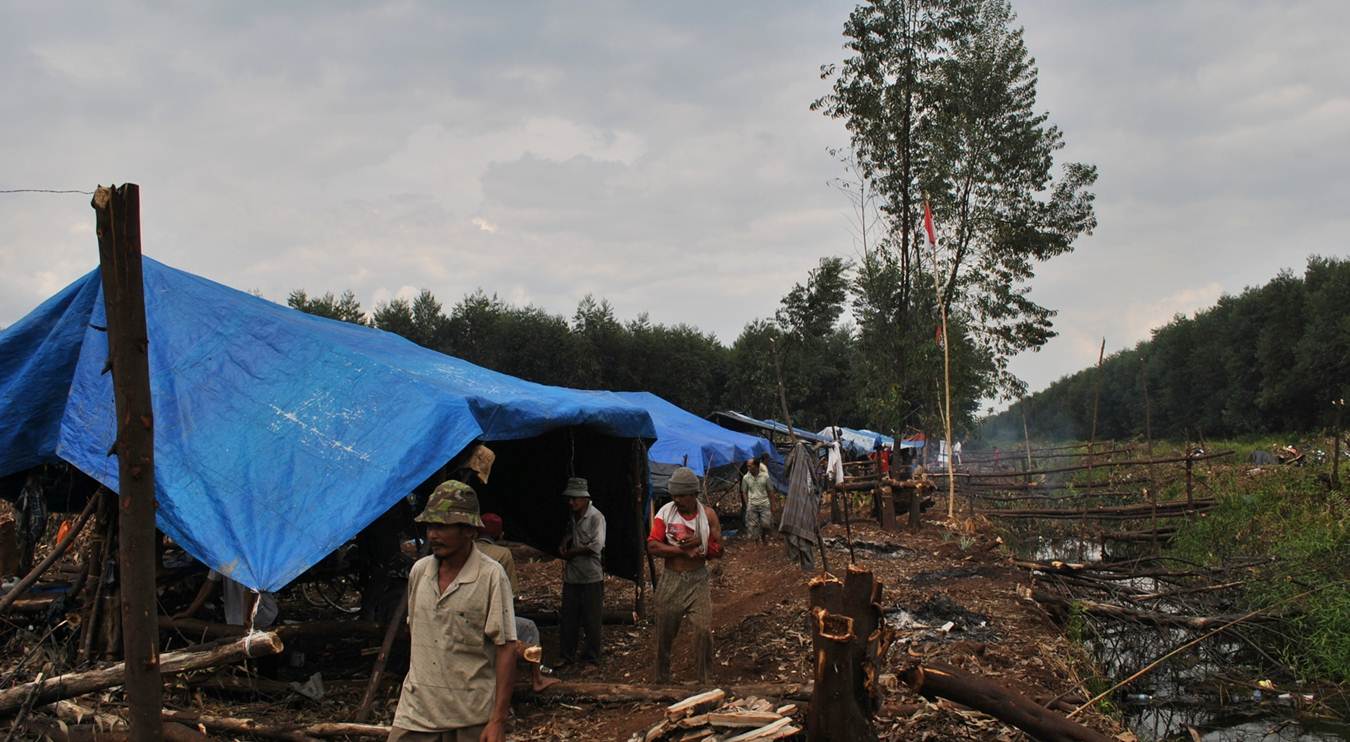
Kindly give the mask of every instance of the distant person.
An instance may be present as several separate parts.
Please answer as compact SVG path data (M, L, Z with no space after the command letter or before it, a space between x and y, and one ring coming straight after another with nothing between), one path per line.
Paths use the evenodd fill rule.
M664 558L664 568L658 581L654 600L656 615L656 682L670 682L671 653L681 624L687 619L694 633L694 666L698 681L706 685L710 682L713 657L711 630L711 599L707 561L722 557L721 523L713 509L697 501L700 490L698 477L688 467L680 467L671 476L667 487L672 499L656 513L647 542L648 554Z
M606 519L592 504L586 478L570 477L561 496L568 499L570 514L559 550L560 556L566 560L560 620L560 666L574 665L578 661L587 664L598 664L601 659L601 636L603 601L603 580L602 555L606 541ZM576 651L580 633L586 636L579 658Z
M740 481L740 491L745 525L749 539L766 543L772 526L775 495L767 468L757 459L750 459L747 465L747 471Z

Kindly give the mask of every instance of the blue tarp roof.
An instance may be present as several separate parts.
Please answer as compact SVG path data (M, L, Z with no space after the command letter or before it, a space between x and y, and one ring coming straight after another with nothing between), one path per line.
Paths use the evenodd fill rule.
M702 477L708 469L751 459L766 453L775 458L779 455L769 441L762 437L732 431L685 410L654 394L646 392L613 392L619 397L646 410L652 416L658 438L648 451L648 459L657 463L687 466Z
M652 439L657 435L649 413L620 399L527 382L431 351L393 334L308 315L146 259L143 264L155 433L155 461L159 527L201 561L251 587L268 591L280 588L360 530L473 441L525 439L559 427L583 425L606 435ZM61 458L116 492L118 459L107 454L116 432L111 376L101 372L108 355L101 281L97 269L76 281L0 335L0 476Z
M785 436L789 434L788 426L775 420L762 420L734 411L720 411L711 414L715 417L719 417L748 426L779 433ZM819 443L831 443L831 439L803 429L793 428L792 433L802 440Z

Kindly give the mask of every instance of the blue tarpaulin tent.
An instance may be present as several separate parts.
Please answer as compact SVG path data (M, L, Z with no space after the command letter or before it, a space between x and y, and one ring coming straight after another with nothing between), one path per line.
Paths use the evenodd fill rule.
M157 525L195 557L253 589L278 590L361 529L476 440L518 441L576 425L603 436L651 439L657 434L647 411L620 399L526 382L421 347L390 333L311 316L146 259L144 280L154 414ZM0 334L0 476L62 459L116 492L118 459L107 454L116 432L111 377L103 372L107 351L101 281L95 269Z
M768 440L762 437L731 431L685 410L656 395L646 392L613 392L620 398L644 409L651 415L658 438L648 451L648 458L653 462L678 466L687 466L700 476L713 468L745 461L766 454L775 459L780 456Z

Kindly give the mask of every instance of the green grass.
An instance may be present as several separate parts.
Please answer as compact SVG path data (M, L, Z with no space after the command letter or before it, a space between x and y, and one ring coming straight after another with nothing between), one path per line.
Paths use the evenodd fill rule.
M1217 469L1210 476L1209 487L1220 494L1220 503L1207 516L1183 527L1171 547L1171 554L1214 567L1238 559L1271 557L1277 561L1249 569L1243 598L1245 611L1280 604L1274 611L1287 615L1277 650L1282 660L1304 678L1340 682L1350 680L1350 581L1350 501L1345 491L1328 491L1315 469L1271 468L1252 476L1241 466Z

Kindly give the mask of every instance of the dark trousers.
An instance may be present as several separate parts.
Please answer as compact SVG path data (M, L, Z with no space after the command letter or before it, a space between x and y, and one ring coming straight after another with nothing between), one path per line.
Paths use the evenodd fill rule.
M561 641L560 656L570 662L578 659L576 652L579 635L584 629L585 639L580 658L584 662L599 662L601 654L601 632L603 601L603 582L579 584L564 582L563 587L560 626Z

